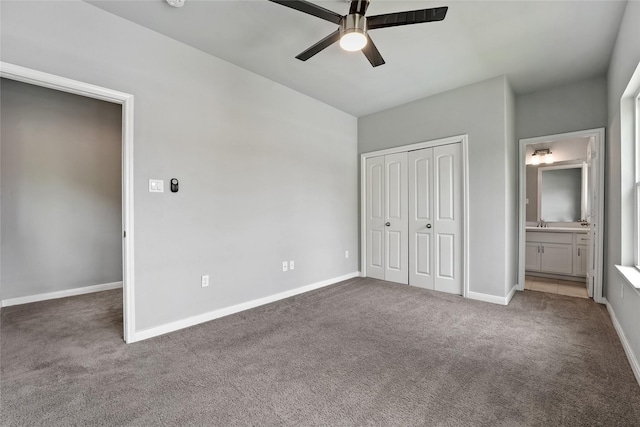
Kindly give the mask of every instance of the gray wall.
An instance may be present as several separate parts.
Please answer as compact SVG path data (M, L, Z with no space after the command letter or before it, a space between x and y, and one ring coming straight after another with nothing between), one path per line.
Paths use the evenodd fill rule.
M0 120L2 124L0 137L2 214L1 231L1 299L14 298L122 280L121 217L121 106L13 81L2 79L0 85Z
M605 217L606 222L605 239L605 278L607 298L613 309L636 357L640 357L640 295L623 281L615 267L616 264L633 265L633 251L629 238L632 234L633 199L634 183L633 146L622 146L621 131L621 115L620 100L634 72L640 63L640 2L630 1L627 5L608 71L608 90L609 122L606 159L607 163ZM621 296L621 288L624 288L624 297Z
M276 83L82 2L2 2L0 58L5 61L134 94L135 98L135 266L136 330L141 330L358 271L356 255L345 260L344 251L357 252L357 119ZM148 179L180 179L180 193L148 193ZM283 260L296 260L296 269L283 274L281 267ZM211 274L211 285L207 288L200 287L200 275Z
M518 139L562 133L603 127L607 126L607 79L603 76L593 78L516 97L516 130Z
M505 78L502 76L419 100L358 119L358 152L362 153L461 134L469 134L470 256L470 291L501 297L515 284L515 275L507 264L512 261L508 243L518 235L511 235L513 226L511 221L515 221L515 195L509 194L515 186L505 181L516 174L513 170L516 160L514 150L507 150L507 100L509 88Z

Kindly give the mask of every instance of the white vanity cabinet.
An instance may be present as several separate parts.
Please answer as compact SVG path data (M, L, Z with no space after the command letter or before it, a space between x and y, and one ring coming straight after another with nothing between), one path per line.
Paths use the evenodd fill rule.
M539 244L540 243L530 242L527 241L525 248L525 270L530 271L541 271L541 248Z
M526 238L525 263L525 270L535 272L554 274L581 276L586 276L588 253L588 235L583 233L571 232L556 232L551 231L526 231ZM584 236L587 240L578 239L577 236Z
M588 268L589 248L589 236L586 234L581 234L575 233L575 247L576 249L574 253L573 266L574 274L583 276L587 275Z

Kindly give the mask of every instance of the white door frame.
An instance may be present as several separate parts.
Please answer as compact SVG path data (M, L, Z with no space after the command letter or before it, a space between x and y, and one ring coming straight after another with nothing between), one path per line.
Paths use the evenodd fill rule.
M455 136L406 145L372 152L364 153L360 154L360 163L361 175L360 179L361 203L361 225L360 229L361 235L361 273L364 278L367 274L366 269L367 262L366 257L366 208L367 204L366 191L366 161L368 158L403 152L411 151L443 145L458 143L462 143L462 176L463 200L463 297L467 297L469 290L469 225L468 162L468 134Z
M124 339L126 343L135 341L134 266L134 220L133 153L134 134L133 130L134 108L134 99L133 95L46 73L5 62L0 61L0 77L87 97L101 100L122 105L122 232L127 234L123 240L123 311Z
M582 138L593 138L598 155L597 159L599 172L597 189L598 195L597 211L599 224L595 224L599 232L597 233L594 281L593 296L594 301L601 303L605 302L602 291L603 257L604 205L604 200L605 132L605 128L596 128L587 130L529 138L520 139L518 164L519 174L519 252L517 290L524 290L525 276L526 212L526 149L528 145L542 143L556 140Z

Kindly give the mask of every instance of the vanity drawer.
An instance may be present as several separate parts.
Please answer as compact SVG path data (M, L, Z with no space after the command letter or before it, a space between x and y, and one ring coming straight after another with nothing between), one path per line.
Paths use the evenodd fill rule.
M573 233L553 232L526 232L526 241L529 242L554 243L569 244L573 244Z
M589 244L590 240L590 237L588 233L576 233L576 244L581 245Z

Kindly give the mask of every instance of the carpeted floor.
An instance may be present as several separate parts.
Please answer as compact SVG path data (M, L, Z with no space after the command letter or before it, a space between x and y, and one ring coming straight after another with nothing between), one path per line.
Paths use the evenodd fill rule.
M517 293L510 305L505 307L376 280L358 278L174 333L130 345L122 343L121 291L113 291L6 308L1 310L1 424L12 426L115 426L206 426L274 425L301 426L401 426L424 425L457 426L581 425L640 426L640 391L606 310L590 300L529 291Z

